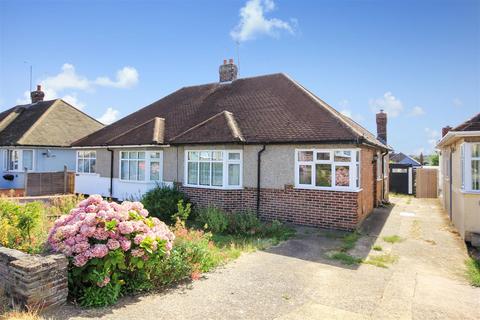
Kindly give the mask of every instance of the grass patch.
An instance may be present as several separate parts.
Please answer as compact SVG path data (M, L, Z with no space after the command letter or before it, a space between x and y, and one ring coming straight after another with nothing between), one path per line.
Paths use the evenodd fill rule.
M388 236L384 236L383 239L385 242L393 244L396 243L403 241L403 240L404 239L397 235L392 235Z
M355 257L347 253L343 252L335 251L336 252L332 252L329 256L330 258L341 262L342 264L347 265L356 265L362 262L362 259Z
M465 263L467 268L467 276L469 281L471 285L476 287L480 287L480 260L477 260L473 258L469 258Z
M372 265L383 268L388 268L388 265L391 264L395 263L398 259L398 257L394 255L390 254L384 254L380 255L375 255L368 258L367 260L363 261L363 263Z
M373 248L373 250L378 251L382 251L383 250L382 246L378 245L374 245Z
M295 230L287 226L283 226L274 232L276 233L267 236L259 235L243 235L221 234L213 234L212 239L213 243L219 248L231 259L235 259L243 252L253 252L257 250L262 250L278 244L283 241L287 240L295 235Z
M356 243L360 237L361 235L357 232L353 232L344 236L342 240L343 244L342 243L341 251L345 252L349 250L354 248Z

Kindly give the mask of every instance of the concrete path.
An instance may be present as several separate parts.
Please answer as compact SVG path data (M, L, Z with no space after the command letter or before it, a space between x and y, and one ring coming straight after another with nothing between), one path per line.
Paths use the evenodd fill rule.
M239 259L191 284L180 286L162 293L124 299L115 307L96 310L82 310L69 305L47 316L58 319L209 319L480 319L480 289L469 286L464 276L465 270L464 261L467 257L465 245L450 226L437 200L418 199L406 197L393 197L394 208L377 210L364 224L361 238L349 253L364 259L385 255L398 260L384 268L366 264L349 267L329 258L329 253L341 246L341 233L315 229L301 228L296 238L268 250L242 255ZM403 241L392 244L385 242L383 236L399 235ZM382 246L382 251L373 251L373 245Z

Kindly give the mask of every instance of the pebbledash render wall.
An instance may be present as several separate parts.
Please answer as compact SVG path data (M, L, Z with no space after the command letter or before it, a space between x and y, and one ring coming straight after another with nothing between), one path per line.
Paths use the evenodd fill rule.
M68 295L68 278L67 274L68 262L66 257L58 254L45 256L30 255L19 251L0 246L0 290L6 297L10 305L23 308L36 310L59 305L65 303Z

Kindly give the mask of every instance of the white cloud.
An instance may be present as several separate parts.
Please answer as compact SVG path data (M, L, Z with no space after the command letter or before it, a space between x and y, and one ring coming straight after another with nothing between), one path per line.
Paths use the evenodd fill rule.
M415 106L415 108L414 106L409 114L411 116L420 116L425 114L425 113L424 109L419 106Z
M352 114L351 110L345 109L341 111L342 114L350 118L352 118Z
M383 109L388 115L392 117L396 117L402 112L404 108L402 102L398 99L390 92L385 92L383 96L379 98L370 100L369 103L373 112L378 112Z
M70 104L80 110L82 110L85 108L86 104L82 102L77 98L77 94L75 93L71 93L73 94L68 94L63 96L62 99L66 102Z
M261 35L265 35L277 37L280 31L286 31L292 35L294 31L291 23L275 18L266 18L264 14L275 9L275 4L273 0L250 0L246 2L245 6L240 9L240 20L236 27L230 32L231 37L238 42L242 42L254 39ZM291 22L295 23L296 19Z
M47 77L40 82L43 88L56 92L68 89L86 90L90 88L90 81L85 77L77 74L75 68L72 64L66 63L62 65L61 72L54 76Z
M108 77L98 77L93 81L84 76L80 75L76 72L75 66L69 63L65 63L58 74L39 80L38 83L42 85L42 90L45 94L44 100L50 100L60 98L71 104L81 110L85 108L86 104L78 99L77 93L69 90L84 91L91 91L97 86L105 86L117 88L128 88L137 84L139 79L138 71L135 68L127 66L117 71L115 80L112 80ZM31 102L30 91L25 91L20 99L15 100L17 104L27 104Z
M114 81L107 77L99 77L95 80L95 84L102 86L105 86L119 88L129 88L137 84L139 76L138 72L135 68L131 67L125 67L118 71L117 72L115 81Z
M452 101L453 105L458 108L463 106L463 102L462 100L458 98L454 98Z
M100 117L96 119L99 121L101 121L100 122L108 125L114 122L118 119L119 115L119 111L110 107L108 107L104 114Z

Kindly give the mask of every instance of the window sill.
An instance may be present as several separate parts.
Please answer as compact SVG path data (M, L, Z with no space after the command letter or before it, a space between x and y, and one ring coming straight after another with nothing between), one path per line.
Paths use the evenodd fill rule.
M152 181L148 180L149 181L143 180L144 181L136 180L130 180L118 179L119 182L125 183L129 183L146 184L163 184L163 181L157 180Z
M364 189L362 188L357 188L353 189L351 188L331 187L322 187L304 186L300 186L298 185L294 187L294 189L305 190L311 190L328 191L347 192L352 192L357 193L362 191Z
M203 189L207 189L224 190L241 190L244 188L240 186L234 187L222 187L210 186L206 186L194 185L184 184L183 186L185 187Z
M467 194L480 195L480 190L461 190L462 195L463 194Z
M97 173L91 173L79 172L75 172L76 175L89 176L99 176L99 174Z

